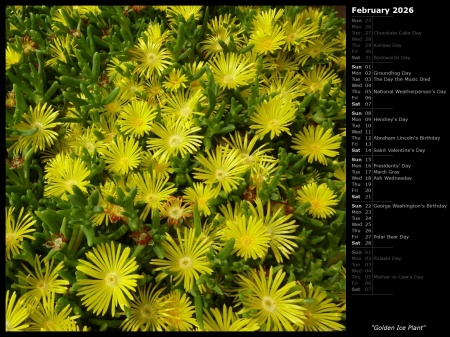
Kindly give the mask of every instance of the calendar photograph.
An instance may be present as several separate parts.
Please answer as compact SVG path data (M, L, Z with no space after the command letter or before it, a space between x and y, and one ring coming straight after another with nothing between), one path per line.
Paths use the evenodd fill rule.
M370 224L375 203L366 203L376 181L363 178L366 170L401 170L394 167L375 167L367 153L371 125L381 117L367 104L376 93L374 78L396 77L366 61L369 26L376 23L359 16L377 13L335 5L186 6L6 5L5 10L5 292L5 331L211 332L218 331L287 332L347 332L347 288L352 294L373 293L372 261L381 255L368 254L367 245L374 247ZM353 31L351 70L347 71L346 35L349 28ZM351 103L351 137L347 143L347 101ZM347 187L346 158L351 162L352 184ZM348 80L352 83L350 96L346 96ZM352 253L351 265L347 266L347 254ZM394 31L383 26L379 32ZM391 232L382 235L408 235ZM347 218L347 204L352 210ZM353 274L348 282L347 270Z

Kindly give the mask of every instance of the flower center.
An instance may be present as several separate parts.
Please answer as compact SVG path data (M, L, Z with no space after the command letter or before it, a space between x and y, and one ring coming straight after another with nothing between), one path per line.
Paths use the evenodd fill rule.
M113 103L110 103L106 105L105 106L106 111L109 113L115 113L118 109L118 104L115 102L111 102Z
M179 260L179 264L180 268L184 269L188 269L192 267L193 265L193 260L189 257L184 257Z
M168 214L170 218L179 219L180 219L183 213L182 209L177 207L173 207L169 210Z
M295 33L292 33L288 34L288 35L286 39L288 42L292 42L296 40L296 35Z
M308 310L307 309L304 313L306 317L306 318L308 321L312 321L313 319L313 314Z
M222 180L225 178L226 178L227 174L224 170L218 169L217 171L216 169L216 173L215 175L217 180L221 181Z
M183 117L185 117L189 116L192 112L192 110L188 107L184 107L179 110L179 114Z
M94 148L95 148L93 143L89 142L85 144L85 148L87 149L90 154L92 154L94 150Z
M224 83L233 83L235 79L235 78L232 74L228 74L224 76L223 79Z
M73 185L77 185L77 181L73 180L68 180L67 182L66 180L65 186L66 184L66 189L70 191Z
M145 199L146 203L149 203L150 204L157 201L157 196L154 194L148 194Z
M312 57L315 57L319 55L320 53L320 49L316 48L312 48L314 49L311 49L310 54Z
M269 121L267 125L268 128L274 130L272 129L277 129L279 127L279 123L278 120L274 119L273 119Z
M119 278L117 274L113 272L111 272L106 275L105 280L106 285L112 288L116 287L117 286L119 282Z
M157 56L153 53L148 53L147 56L147 61L150 65L154 65L155 64L157 60Z
M133 122L133 126L137 128L143 125L143 120L140 118L135 118Z
M251 246L254 240L253 239L253 238L247 235L245 235L241 237L240 241L242 246L247 247Z
M142 307L140 311L142 317L149 319L154 317L155 310L154 309L151 305L146 305Z
M156 164L154 168L157 173L164 173L165 171L165 165L161 164Z
M248 164L252 164L253 162L253 156L246 153L242 153L242 157L243 157L245 163Z
M7 233L5 237L6 245L7 246L11 246L15 241L16 240L15 235L14 233Z
M312 90L312 91L316 92L314 91L319 91L320 89L320 85L317 83L315 82L311 84L310 87Z
M323 208L323 206L320 200L313 200L309 203L311 203L311 207L310 205L311 210L319 210Z
M319 144L315 143L316 144L311 144L310 147L310 151L315 154L320 154L321 152L321 146Z
M262 45L263 49L267 51L273 48L273 42L271 38L269 38L265 39L262 43Z
M43 130L43 126L40 122L36 122L31 126L39 128L38 129L38 133L41 133Z
M199 198L197 199L198 207L200 208L206 206L207 199L205 198Z
M174 135L170 137L168 143L169 141L169 146L172 148L176 148L182 142L182 138L181 137L177 135Z
M268 296L265 296L262 300L262 305L263 309L270 312L274 312L276 309L276 303L274 299Z
M172 315L166 319L172 324L170 325L176 326L180 321L181 320L179 316L180 316L180 311L177 309L173 309L175 310L170 311L170 315Z
M129 165L129 158L127 157L122 157L119 161L120 165L127 166Z
M44 281L40 280L42 281L40 281L36 284L36 288L37 288L42 291L40 292L45 292L47 289L48 288L48 284Z

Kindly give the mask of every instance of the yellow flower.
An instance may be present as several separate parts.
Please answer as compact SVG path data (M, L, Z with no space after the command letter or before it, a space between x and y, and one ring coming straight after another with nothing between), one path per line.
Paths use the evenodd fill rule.
M166 307L168 309L166 318L167 326L166 330L175 331L192 331L193 328L198 326L197 321L193 316L195 312L195 307L193 307L190 299L188 298L186 292L181 296L180 291L173 290L165 298L167 302Z
M268 32L272 27L277 25L278 20L281 18L284 13L284 9L268 9L257 13L254 17L252 24L255 30L259 29L259 30Z
M206 148L207 158L201 154L194 157L202 165L193 169L195 170L194 177L196 179L203 180L204 183L211 185L216 184L216 197L222 188L227 194L233 189L239 186L240 182L244 180L240 175L245 173L248 168L248 165L244 163L242 157L237 149L229 149L228 146L224 147L220 146L216 147L215 152L211 152Z
M274 162L277 160L273 156L266 154L273 150L270 148L262 149L268 145L268 143L263 144L256 149L253 149L259 139L258 137L254 137L248 142L248 132L245 133L243 138L240 133L236 131L234 135L230 135L230 140L226 138L221 139L231 146L229 147L238 149L245 163L249 165L254 168L258 165L269 162Z
M101 314L103 317L111 305L111 315L115 317L115 312L118 304L122 311L133 298L132 292L136 291L137 284L136 280L144 277L135 273L139 267L134 257L130 258L131 248L125 247L122 251L120 243L117 247L112 240L110 244L102 243L92 248L92 251L86 252L86 258L92 262L79 259L79 263L76 269L93 278L80 279L76 280L80 287L76 295L83 296L81 299L83 305L87 306L87 310L93 310L94 314Z
M137 47L130 50L130 52L132 55L132 59L138 63L134 71L136 73L141 76L149 80L153 73L158 73L156 74L161 75L162 71L168 67L172 60L171 54L169 52L166 48L152 42L148 41L146 42L143 38L139 38Z
M284 13L284 9L270 9L266 11L262 11L255 16L252 23L253 24L253 28L249 44L253 44L255 45L254 49L257 54L263 54L272 53L281 48L285 43L286 36L284 32L283 27L279 26L277 22Z
M206 39L201 42L200 52L202 52L207 60L209 58L213 55L223 51L223 49L219 42L220 40L228 46L229 46L232 38L237 50L241 49L244 43L243 29L241 27L240 23L236 22L237 18L236 17L232 17L230 13L222 14L211 19L209 21L207 26L210 33L206 35Z
M180 123L177 119L175 115L164 117L164 125L157 123L153 126L152 132L158 137L149 137L147 141L148 147L149 150L154 151L152 156L158 157L162 160L169 159L172 155L177 156L179 153L183 158L188 153L194 154L202 143L203 136L193 134L196 132L200 131L201 127L187 127L184 123Z
M137 138L140 138L149 133L152 127L153 123L153 119L156 117L157 113L146 101L138 101L134 100L124 106L122 111L120 114L120 118L117 123L121 127L121 131L126 135L130 135Z
M185 189L184 194L185 200L190 203L197 204L199 212L207 216L211 215L210 209L207 203L210 199L214 198L216 193L214 189L209 185L194 182L193 187L189 187Z
M52 292L43 297L42 303L34 310L30 314L30 319L31 319L29 331L77 331L79 328L76 323L76 319L81 315L69 316L72 310L72 309L69 303L64 308L57 312L56 308L57 304L55 301L55 293Z
M152 22L154 23L149 23L147 30L143 33L145 34L149 42L155 43L157 45L162 45L168 42L169 36L171 35L172 31L170 30L164 29L161 24L157 22Z
M232 307L227 307L224 303L222 313L218 308L204 309L204 331L256 331L260 328L258 324L252 319L239 317L239 315L232 311Z
M15 51L12 47L8 46L6 49L6 70L8 70L10 69L12 65L18 64L21 60L21 54Z
M250 258L250 257L255 260L259 258L263 258L266 254L269 247L269 243L272 238L264 226L262 220L257 217L251 216L249 217L242 215L234 221L227 221L223 233L223 241L227 242L232 238L236 239L232 254L236 253L237 257L242 257L246 260Z
M311 70L306 72L302 70L302 74L304 79L302 83L300 84L300 88L306 90L306 93L322 93L324 86L328 84L329 81L331 81L331 88L329 94L333 94L336 89L336 85L340 84L341 80L331 67L323 65L317 65Z
M336 62L337 58L334 53L341 50L338 44L335 40L328 41L326 36L323 35L310 40L307 42L305 48L304 48L296 53L299 62L303 67L309 59L323 60L328 62L332 61Z
M151 173L147 171L140 172L132 176L132 180L137 188L138 189L135 202L144 202L146 205L140 216L142 220L146 219L149 212L153 209L159 209L162 207L162 203L168 199L172 193L173 193L177 190L173 183L167 183L170 177L163 178L159 177L154 170Z
M298 190L296 200L302 203L309 203L310 205L307 210L309 214L316 218L326 218L331 216L337 212L332 207L338 204L337 196L329 189L325 183L318 185L314 182L302 187L302 189Z
M219 206L220 211L225 218L227 222L229 222L228 221L237 223L237 222L241 217L243 215L241 203L237 202L234 205L234 209L232 203L228 200L226 206L222 204L222 205Z
M204 112L197 110L197 106L205 101L205 97L201 90L194 91L190 90L181 90L167 97L167 104L161 109L164 115L172 115L176 117L182 123L191 124L192 120L195 115L204 115Z
M271 214L271 203L267 202L267 209L265 212L260 198L256 198L256 208L252 203L248 203L252 215L256 218L263 220L263 225L270 236L269 246L274 254L275 258L278 263L282 263L283 259L282 255L289 260L289 255L293 253L298 245L295 243L296 235L292 235L299 225L296 225L294 220L288 222L292 215L293 214L284 215L280 214L282 208L280 208L273 214Z
M86 187L89 183L88 179L90 172L85 163L79 158L74 159L67 154L58 153L55 157L49 161L45 168L46 172L44 177L47 183L44 188L44 196L47 197L52 196L60 197L64 200L68 200L65 192L73 193L72 186L75 185L83 192L87 191Z
M23 305L23 301L16 301L16 292L14 291L10 298L8 289L6 293L5 308L5 326L6 332L11 331L25 331L29 326L26 321L29 315L27 308Z
M338 135L332 136L332 129L330 128L326 130L320 125L314 126L310 125L307 127L305 126L302 131L295 135L293 139L293 144L291 148L298 151L299 153L308 158L308 162L319 161L322 165L327 165L326 157L335 157L339 154L338 150L340 146L340 136Z
M87 150L91 156L94 154L94 149L97 153L101 153L103 148L106 146L103 140L99 140L94 133L95 127L86 127L88 128L83 128L83 132L79 135L74 137L66 137L68 142L68 146L72 149L73 152L80 156L83 154L83 149Z
M344 182L344 184L340 190L340 192L342 192L346 191L346 164L342 165L344 166L340 166L336 168L333 174L334 177L338 179L338 181Z
M317 24L307 23L304 21L308 18L304 16L305 11L295 16L294 22L289 16L286 20L284 24L284 28L286 35L286 43L283 49L284 50L290 51L293 46L297 54L305 47L307 42L308 42L313 38L320 36L317 32L318 28Z
M233 53L220 53L208 62L214 77L216 83L223 89L228 88L233 89L250 83L254 81L255 73L254 64L250 62L247 56L245 55Z
M169 90L170 91L177 91L180 87L186 88L186 86L185 82L187 82L187 78L185 74L182 74L182 70L180 69L176 70L174 67L171 72L170 71L169 76L165 76L166 81L164 82L163 87Z
M114 223L121 219L127 223L127 218L121 214L126 211L124 211L123 207L109 202L107 200L107 196L118 197L115 189L117 185L114 181L108 180L101 186L99 186L99 198L98 205L104 208L103 213L99 214L94 214L90 219L97 225L101 225L103 224L107 226L109 225L109 222Z
M160 82L160 76L152 76L146 84L146 86L147 100L152 107L156 107L158 104L161 108L162 107L166 104L166 94Z
M210 243L208 238L195 237L195 228L188 229L184 227L183 235L179 228L176 229L178 238L177 243L168 232L165 240L161 244L165 252L165 259L152 259L150 263L161 267L156 268L155 271L162 271L167 270L172 274L176 274L173 279L175 287L183 281L184 291L189 292L192 288L196 280L203 274L210 274L214 271L209 267L209 262L205 254L209 251Z
M282 74L285 71L290 71L297 72L299 68L299 64L297 60L292 57L292 53L288 52L279 51L274 55L269 55L271 54L264 55L263 60L263 69L270 69L274 73ZM297 90L301 92L307 90L303 88L298 86Z
M238 279L237 282L241 287L239 290L244 308L239 312L243 314L249 314L262 328L264 324L264 331L294 331L296 326L301 326L305 317L305 308L301 306L302 301L299 296L300 290L291 291L296 285L295 280L282 285L286 273L280 269L274 277L273 267L271 266L267 277L265 271L261 265L258 271L252 270L245 275L237 275Z
M59 112L52 109L54 108L49 105L47 109L47 102L42 105L38 104L34 109L31 105L29 108L30 112L22 115L22 121L16 125L17 130L24 131L31 131L36 128L36 131L26 136L20 136L17 142L12 147L15 154L22 152L29 147L32 147L35 152L39 150L43 151L47 147L51 146L57 139L58 134L53 129L62 123L53 121L58 117Z
M173 173L173 169L170 162L168 158L162 160L160 157L156 157L150 152L144 152L142 158L142 162L140 168L141 171L147 171L151 172L154 170L159 178L169 178L171 173Z
M278 162L277 161L273 162L262 162L255 166L253 168L250 175L250 180L251 184L255 186L257 192L259 192L262 188L264 181L270 181L270 180L278 169ZM283 178L280 179L283 180Z
M299 331L340 331L345 329L345 326L338 322L342 320L342 313L340 308L334 303L331 303L333 298L327 298L327 293L319 286L314 287L310 282L307 289L303 288L302 287L301 296L304 299L302 305L306 309L305 313L306 319L304 319L304 325L299 326Z
M282 48L285 43L285 35L282 27L278 26L274 26L267 31L260 29L255 30L250 39L248 44L253 44L255 45L254 49L257 54L264 54L273 53L277 50Z
M192 211L188 204L183 204L183 197L176 197L170 196L167 201L160 209L160 217L168 217L167 221L169 226L176 226L180 225L181 219L186 220L186 218L192 216Z
M40 261L38 253L35 256L35 263L33 267L34 271L30 270L26 265L22 264L23 268L25 269L26 273L19 269L18 279L22 280L25 285L21 284L17 284L17 286L24 289L28 289L28 291L22 295L21 300L29 302L31 306L35 306L39 302L42 297L47 296L53 293L63 294L67 292L69 281L65 280L59 279L58 271L64 269L64 261L59 262L57 266L53 269L54 262L54 258L49 261L44 257ZM44 262L44 268L42 268L42 262Z
M123 137L119 137L115 140L100 154L103 159L104 157L106 164L106 169L111 172L113 172L120 175L124 175L135 168L140 164L141 156L141 149L137 140L132 137L127 137L124 139Z
M283 131L291 135L290 131L288 127L296 118L295 114L296 110L294 103L290 101L283 103L283 98L279 96L274 97L256 106L256 112L249 118L256 124L250 125L250 129L256 129L256 134L261 140L266 134L270 133L270 139L272 139L276 136L279 136Z
M188 6L184 5L182 6L167 6L166 13L167 16L170 23L172 24L176 22L176 18L178 15L182 15L187 22L190 17L192 15L194 16L194 20L197 20L201 18L201 12L202 6Z
M261 87L268 95L272 94L276 92L278 96L282 97L282 102L283 104L287 102L295 100L299 97L305 95L305 89L300 88L299 85L303 80L297 72L293 71L287 71L282 74L280 72L276 72L268 79L262 83Z
M13 213L15 208L14 207L10 208L6 207L5 233L6 253L6 261L9 261L11 259L11 255L13 256L20 253L21 248L21 242L25 239L35 240L34 236L29 234L35 231L33 227L36 221L31 216L28 212L24 212L24 208L21 208L19 214L17 218L15 218Z
M138 77L137 81L135 78L131 77L123 77L119 80L115 82L118 87L120 87L120 92L123 93L123 96L128 98L133 101L137 99L138 99L140 93L143 93L145 90L144 81L139 79Z
M116 118L114 117L115 116L102 114L100 117L99 128L104 137L104 143L109 145L118 134L118 131L115 126Z
M169 309L165 308L169 301L160 294L164 291L164 288L153 287L149 284L138 288L138 294L131 302L131 315L122 322L121 326L123 331L162 331L165 327Z
M117 95L112 102L109 103L104 106L104 110L106 117L111 118L115 121L116 121L118 117L123 110L123 107L129 102L132 97L130 96L129 91L127 91L121 90ZM107 97L110 93L110 92L104 89L102 91L102 98L103 98Z

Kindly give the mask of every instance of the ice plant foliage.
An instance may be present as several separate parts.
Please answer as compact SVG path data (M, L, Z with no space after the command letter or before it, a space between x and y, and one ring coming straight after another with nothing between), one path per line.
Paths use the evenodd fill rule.
M336 331L345 329L346 311L346 215L346 102L345 71L346 49L345 21L334 6L192 6L110 5L99 6L47 5L5 6L5 198L5 245L6 331L82 331L116 333L131 331Z

